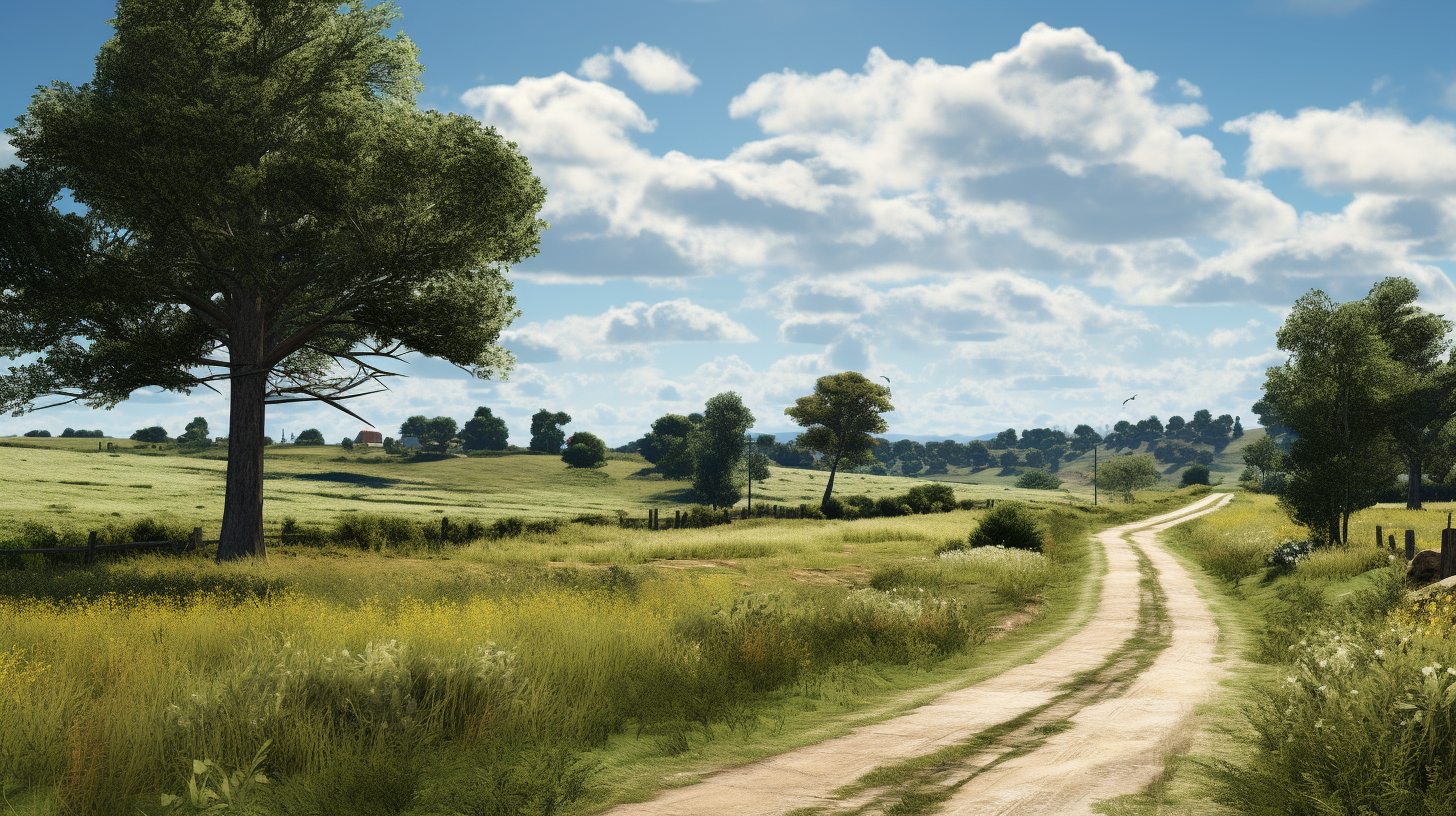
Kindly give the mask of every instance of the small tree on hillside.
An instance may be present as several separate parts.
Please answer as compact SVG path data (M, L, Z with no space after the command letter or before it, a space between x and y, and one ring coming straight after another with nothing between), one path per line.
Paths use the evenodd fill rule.
M210 443L210 433L207 420L199 415L186 425L183 433L177 440L180 444L195 445Z
M566 446L561 455L562 460L571 468L596 468L605 464L606 456L606 447L603 441L595 435L588 432L581 431L575 433L566 440Z
M883 433L889 428L881 414L894 410L889 400L890 389L870 380L857 372L851 371L819 378L811 395L796 400L796 405L785 410L785 414L807 430L797 438L796 445L802 449L821 452L828 461L830 473L820 507L827 505L832 493L835 477L840 466L852 467L872 462L875 443L872 434Z
M1245 447L1242 452L1242 457L1245 464L1256 472L1259 482L1260 492L1267 492L1270 475L1283 470L1283 453L1270 435L1267 433Z
M508 429L503 419L494 416L490 407L481 406L476 409L474 417L466 422L459 434L463 447L467 450L504 450L508 445Z
M295 445L302 445L309 446L326 444L325 440L322 434L318 429L310 428L298 434L294 442Z
M693 487L700 499L714 507L730 507L742 497L738 479L738 471L744 453L742 439L755 419L735 392L723 392L709 399L705 407L703 423L692 434L690 444L694 464Z
M551 412L543 408L532 416L531 433L529 449L547 453L559 454L565 442L565 434L560 427L572 421L570 415L564 412Z
M1019 464L1020 459L1014 451L1007 450L998 457L998 461L1002 468L1008 470Z
M1114 457L1101 464L1097 476L1097 483L1102 489L1122 494L1124 501L1131 503L1134 499L1136 490L1148 488L1157 483L1158 471L1151 457L1127 455Z
M1210 470L1208 466L1196 463L1187 468L1182 475L1182 486L1201 485L1210 485Z

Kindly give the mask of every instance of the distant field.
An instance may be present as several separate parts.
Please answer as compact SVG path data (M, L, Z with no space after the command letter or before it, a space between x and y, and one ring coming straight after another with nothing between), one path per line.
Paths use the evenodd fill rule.
M265 453L265 517L271 531L286 517L322 523L344 513L382 513L422 518L442 516L488 520L507 516L556 517L624 512L641 517L650 508L670 509L692 503L690 483L637 474L649 467L645 461L611 460L599 470L571 470L553 456L527 455L406 462L379 454L351 454L332 446L272 446ZM128 440L11 438L0 441L0 480L6 488L0 499L0 535L28 522L83 529L140 516L164 514L204 528L206 537L215 537L223 508L226 463L217 452L185 455L143 448ZM792 506L820 501L828 473L774 467L768 480L754 485L754 501ZM835 495L866 494L872 497L902 493L922 480L841 473L836 479ZM1020 490L1004 484L954 484L957 498L1013 498L1038 502L1070 500L1065 492ZM120 451L98 451L98 443L112 442Z

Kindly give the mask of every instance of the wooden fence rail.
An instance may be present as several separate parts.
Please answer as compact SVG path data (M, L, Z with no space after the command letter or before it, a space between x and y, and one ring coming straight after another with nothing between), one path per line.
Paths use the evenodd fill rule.
M40 555L51 556L75 554L84 554L84 564L89 565L93 563L98 555L111 552L170 548L173 553L196 551L206 544L216 544L216 541L204 542L201 537L201 527L194 528L191 538L183 540L172 540L110 544L97 544L97 531L89 531L87 544L83 546L19 549L0 549L0 556Z

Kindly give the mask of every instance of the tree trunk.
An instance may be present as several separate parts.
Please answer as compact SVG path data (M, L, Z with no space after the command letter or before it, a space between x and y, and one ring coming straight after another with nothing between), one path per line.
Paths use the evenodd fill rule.
M1412 456L1408 461L1408 476L1407 509L1416 510L1422 509L1421 491L1422 463L1419 456Z
M230 413L225 502L217 561L226 561L265 556L263 533L263 446L267 372L262 371L233 377L231 381ZM255 300L242 306L233 317L230 351L233 363L252 364L262 358L263 330L260 304Z
M840 458L837 454L832 461L831 470L824 495L821 504L821 511L827 510L827 504L831 496L835 477Z

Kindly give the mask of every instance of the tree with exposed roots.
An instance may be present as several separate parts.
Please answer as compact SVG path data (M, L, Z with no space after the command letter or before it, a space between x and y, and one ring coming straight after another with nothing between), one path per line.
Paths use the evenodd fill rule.
M831 498L836 473L841 466L850 468L872 462L875 441L872 435L888 431L888 426L881 414L894 410L889 400L890 388L872 381L857 372L851 371L819 378L811 395L799 398L794 406L786 409L785 414L806 429L795 441L798 448L822 453L829 461L829 476L821 503L822 510Z
M266 405L319 400L355 416L341 401L363 395L391 373L384 365L410 351L440 357L482 378L505 373L513 360L496 339L517 314L504 269L537 252L545 190L516 146L468 116L418 110L418 50L406 36L387 36L397 11L391 3L327 0L120 0L92 82L75 87L59 81L41 89L8 134L23 165L0 169L0 354L37 356L0 379L0 407L19 412L73 402L109 408L145 386L186 393L200 387L227 389L230 401L228 465L219 561L263 555L263 430ZM59 208L65 190L85 214Z

